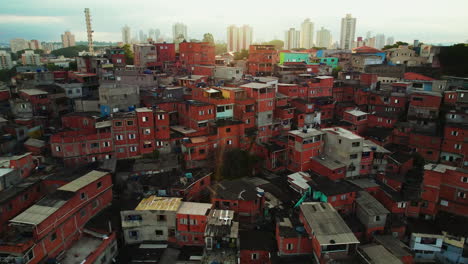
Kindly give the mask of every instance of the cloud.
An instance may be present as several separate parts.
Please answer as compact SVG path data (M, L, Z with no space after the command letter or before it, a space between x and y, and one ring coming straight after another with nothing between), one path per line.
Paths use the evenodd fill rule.
M50 24L63 23L64 21L65 20L61 17L53 16L32 16L14 15L10 15L0 14L0 24L36 24L34 23Z

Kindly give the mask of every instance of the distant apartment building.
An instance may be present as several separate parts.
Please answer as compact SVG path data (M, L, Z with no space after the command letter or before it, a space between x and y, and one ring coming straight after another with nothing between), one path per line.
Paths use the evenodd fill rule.
M314 23L310 21L309 17L308 19L305 19L301 25L300 40L300 48L304 48L309 49L313 47L314 45Z
M62 44L64 48L68 47L72 47L76 45L75 42L75 37L70 31L66 31L65 33L61 35L62 43Z
M347 14L346 17L342 18L341 23L341 33L340 44L340 48L346 50L351 50L353 47L353 42L355 37L356 23L356 18L351 17L351 14Z
M29 48L34 50L41 49L42 49L41 43L37 40L31 40L29 43Z
M9 69L10 69L14 66L13 65L11 58L11 54L8 52L4 50L0 50L0 70Z
M173 37L173 41L176 45L176 50L178 50L179 44L185 40L188 40L187 27L185 24L181 23L175 23L172 28Z
M290 28L289 30L285 32L285 36L284 47L286 49L292 49L299 48L300 46L300 38L301 32L297 30L294 28Z
M316 44L317 47L321 47L330 48L332 44L332 36L330 30L326 29L323 27L321 27L321 29L317 31Z
M242 50L248 50L253 41L253 32L252 28L248 25L244 25L240 27L234 26L236 25L232 25L227 28L227 44L228 52L238 52Z
M131 30L129 26L125 25L122 29L122 41L124 44L128 44L131 43Z
M30 50L26 50L22 55L21 59L24 66L25 65L41 65L40 56L39 54L35 54L34 51Z
M28 41L24 39L19 38L15 38L10 40L10 47L12 52L16 53L17 51L24 50L29 48Z
M385 45L385 40L386 42L385 35L383 34L379 34L375 36L375 46L373 46L377 49L382 49Z

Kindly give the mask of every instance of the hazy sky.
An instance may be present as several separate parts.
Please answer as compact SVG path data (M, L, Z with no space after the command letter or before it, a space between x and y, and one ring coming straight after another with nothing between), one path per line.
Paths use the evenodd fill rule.
M104 41L121 41L121 27L127 24L132 28L132 36L141 29L146 32L151 28L159 28L162 34L171 37L171 25L176 22L182 22L188 25L189 38L201 39L204 33L211 32L216 40L226 40L226 27L231 24L250 24L254 30L254 39L258 41L270 40L274 38L283 39L285 30L291 27L299 28L302 21L309 17L315 24L316 30L322 26L331 30L334 41L339 40L340 20L347 12L357 18L356 36L365 36L367 31L371 31L375 34L383 33L387 36L394 36L396 40L411 41L415 39L428 43L461 42L468 40L468 0L327 0L292 0L288 1L264 0L237 0L233 1L213 0L112 0L0 0L0 42L6 42L15 37L45 41L60 41L60 36L65 30L69 30L76 35L76 40L86 40L85 27L84 8L88 7L91 11L95 40Z

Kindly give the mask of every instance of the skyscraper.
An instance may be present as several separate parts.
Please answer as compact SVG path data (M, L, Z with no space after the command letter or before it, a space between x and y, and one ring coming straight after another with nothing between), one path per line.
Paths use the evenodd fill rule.
M294 29L296 28L290 28L289 30L285 32L285 38L284 45L285 49L292 49L299 48L300 44L300 31L296 30Z
M125 44L130 44L131 42L131 31L129 26L125 25L122 29L122 42Z
M331 32L323 27L321 27L321 29L317 31L316 45L317 47L321 47L330 48L332 44L332 39Z
M388 36L386 43L386 45L393 45L395 43L394 38L393 36L389 37Z
M19 38L15 38L10 40L10 47L12 52L15 52L26 49L29 49L29 45L27 40Z
M375 48L378 49L382 49L385 45L385 35L383 34L379 34L375 36Z
M244 49L248 50L251 44L252 44L253 36L253 32L252 28L248 25L243 25L242 27L238 27L234 25L232 25L227 28L227 48L229 52L236 52L240 51Z
M308 17L307 19L303 20L305 21L301 24L300 41L300 47L308 49L313 47L314 24L313 21L312 23Z
M139 33L139 42L142 43L146 43L147 41L148 36L142 31L144 30L140 30Z
M156 28L154 31L155 42L156 40L157 42L160 38L161 37L160 30Z
M41 49L42 47L41 48L41 43L37 40L31 40L28 44L30 49L37 50L37 49Z
M184 40L188 40L187 27L185 24L181 23L175 23L173 26L172 33L173 31L173 41L176 45L176 49L178 49L178 44Z
M356 18L352 18L351 14L347 14L346 17L342 18L341 23L341 28L340 45L341 49L350 50L352 49L353 42L355 37L356 22Z
M40 56L39 54L35 54L34 51L30 50L26 50L22 55L21 59L24 66L25 65L41 65Z

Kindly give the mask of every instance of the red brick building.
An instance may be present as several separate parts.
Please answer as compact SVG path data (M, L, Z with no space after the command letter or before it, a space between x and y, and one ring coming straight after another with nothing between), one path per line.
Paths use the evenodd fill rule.
M207 42L183 42L179 44L179 60L182 64L182 65L190 70L192 65L215 65L215 48L214 44Z
M314 129L311 128L307 129L290 131L288 134L287 155L288 155L288 164L287 166L288 170L296 172L299 171L305 171L311 169L313 164L312 158L318 156L323 151L324 139L324 132Z
M254 230L244 230L239 232L240 246L240 263L255 264L268 264L273 263L272 260L277 251L276 250L276 242L275 238L271 232L260 231Z
M182 202L176 214L176 236L177 244L181 246L205 246L204 234L207 222L207 218L210 211L212 207L212 204L206 203Z
M94 216L110 204L112 197L112 182L110 173L96 171L91 172L65 185L58 188L54 193L47 196L18 215L10 220L10 234L15 233L14 239L10 236L2 237L2 242L0 245L0 251L3 252L3 257L22 258L25 262L34 264L41 263L49 258L54 258L72 246L76 240L80 238L83 234L83 228L90 218ZM23 238L18 241L18 237Z
M278 54L274 46L275 45L250 45L249 51L249 55L247 63L247 72L252 75L257 76L268 76L273 74L274 69L274 65L279 62Z

